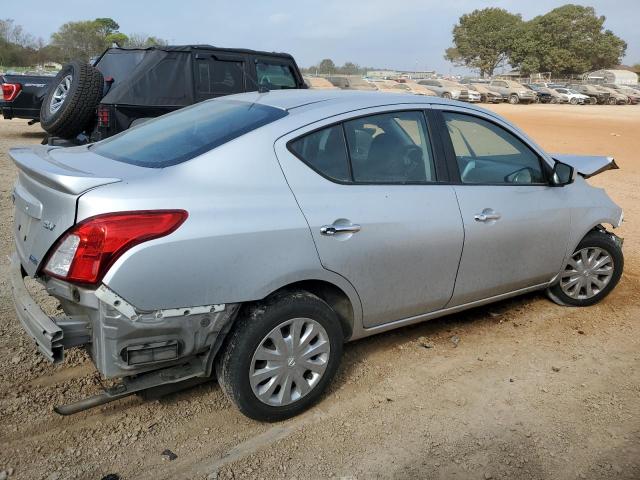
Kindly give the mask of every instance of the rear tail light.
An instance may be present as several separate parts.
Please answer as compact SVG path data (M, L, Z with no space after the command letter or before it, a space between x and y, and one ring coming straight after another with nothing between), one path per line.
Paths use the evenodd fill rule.
M135 211L104 214L89 218L75 225L58 240L48 255L43 271L48 275L73 282L88 284L97 284L111 266L124 252L138 244L168 235L176 230L189 217L185 210L158 210L156 211Z
M20 92L22 87L20 83L2 83L3 100L8 102L13 101L17 96Z
M104 105L99 105L98 108L97 112L98 118L98 126L101 127L109 127L110 123L110 110L108 106Z

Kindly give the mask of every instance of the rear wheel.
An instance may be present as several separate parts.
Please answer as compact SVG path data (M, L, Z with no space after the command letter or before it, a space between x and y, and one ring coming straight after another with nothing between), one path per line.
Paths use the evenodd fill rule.
M590 105L594 105L597 104L597 99L593 97L589 97L588 102Z
M513 105L518 104L520 100L518 96L519 95L513 94L509 97L509 103Z
M242 312L227 340L216 365L218 380L224 392L242 413L253 419L264 421L278 421L297 415L317 402L335 374L342 354L343 334L340 323L333 309L317 296L303 290L280 294L250 307Z
M551 299L560 304L574 306L587 306L595 304L604 298L617 284L623 271L624 259L621 247L610 234L602 231L592 231L583 238L562 271L558 282L547 290Z
M75 137L95 120L96 108L102 97L104 82L102 74L89 64L73 61L63 67L56 77L41 106L40 117L42 127L48 134L68 139Z

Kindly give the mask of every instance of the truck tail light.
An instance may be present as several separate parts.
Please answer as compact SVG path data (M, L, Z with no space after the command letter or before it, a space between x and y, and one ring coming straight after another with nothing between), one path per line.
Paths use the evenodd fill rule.
M97 110L98 120L98 127L109 127L110 123L110 108L106 105L99 105Z
M48 254L43 272L51 276L73 282L85 284L97 284L111 266L124 252L138 244L168 235L176 230L189 217L185 210L155 210L153 211L138 211L111 213L91 217L74 226L61 237Z
M13 101L18 95L22 89L22 85L19 83L2 83L2 89L3 97L4 101L9 102Z

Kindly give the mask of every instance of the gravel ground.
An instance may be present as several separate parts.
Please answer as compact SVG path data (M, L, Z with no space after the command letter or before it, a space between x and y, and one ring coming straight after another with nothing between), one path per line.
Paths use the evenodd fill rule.
M9 147L40 142L39 128L20 120L0 121L0 363L0 476L9 474L9 479L99 479L114 473L122 479L204 479L208 478L303 479L310 478L559 479L640 479L640 228L636 222L640 215L640 106L606 106L501 105L489 107L512 119L549 151L615 155L622 170L606 172L590 181L606 189L625 210L626 223L618 232L625 237L626 270L617 289L602 303L587 309L559 308L537 293L348 344L338 377L322 402L305 415L277 424L262 424L245 418L229 404L214 382L149 403L135 396L67 418L53 413L52 405L98 392L101 380L82 351L69 351L65 364L54 367L41 359L15 319L6 273L11 245L12 208L10 194L16 171L6 154ZM55 303L43 298L49 311L57 309Z

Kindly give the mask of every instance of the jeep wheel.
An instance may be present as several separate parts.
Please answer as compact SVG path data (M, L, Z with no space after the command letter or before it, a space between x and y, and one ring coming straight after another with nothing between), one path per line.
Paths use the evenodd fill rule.
M278 421L297 415L318 401L337 370L342 352L343 334L339 320L331 307L317 296L304 291L296 291L279 294L244 310L239 316L216 364L217 378L224 392L243 414L260 421Z
M513 105L517 104L521 101L520 100L518 96L519 95L513 94L509 96L509 103Z
M577 306L590 306L602 300L617 284L623 271L624 259L621 247L609 233L601 231L592 231L583 238L562 271L558 282L547 290L548 295L555 302L562 305Z
M63 67L56 77L42 103L40 113L40 119L43 129L52 135L68 139L73 138L84 130L95 118L96 108L102 97L104 81L101 73L90 65L77 61L73 61Z

